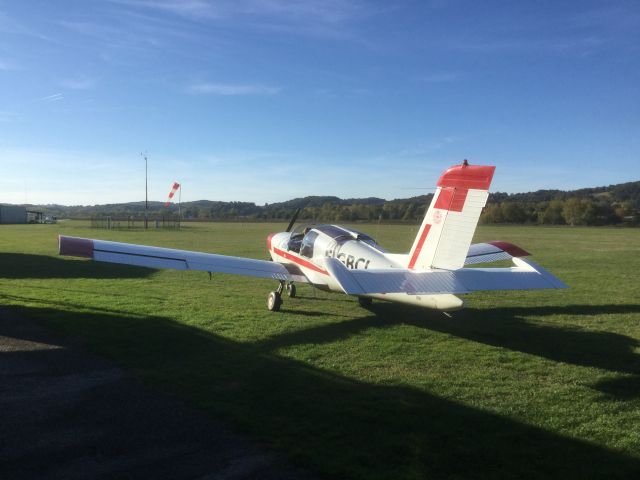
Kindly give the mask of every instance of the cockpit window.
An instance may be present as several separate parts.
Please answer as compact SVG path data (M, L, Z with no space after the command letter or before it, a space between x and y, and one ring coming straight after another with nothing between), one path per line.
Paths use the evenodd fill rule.
M330 237L339 244L341 244L348 240L353 240L354 238L350 233L350 232L340 227L333 225L316 225L315 229Z
M295 227L292 231L288 243L288 250L298 253L300 252L300 250L303 238L314 226L311 224L300 224Z
M385 254L386 250L382 248L379 244L377 244L373 238L366 236L364 236L360 237L359 235L358 239L363 242L375 249Z
M314 228L332 238L337 244L341 244L349 240L354 240L356 239L365 243L379 251L384 252L383 248L379 246L375 240L366 234L356 231L333 225L319 225Z
M318 233L314 231L310 231L303 237L302 244L300 248L300 255L305 256L309 258L313 258L313 246L315 241L318 236Z
M304 236L300 233L301 234L296 234L291 236L288 242L288 250L290 251L299 252L300 250L303 237Z

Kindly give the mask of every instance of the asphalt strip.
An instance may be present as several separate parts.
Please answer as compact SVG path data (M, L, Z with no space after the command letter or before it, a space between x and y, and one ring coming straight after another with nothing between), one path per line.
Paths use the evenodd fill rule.
M311 478L260 446L236 433L222 421L218 421L177 399L143 384L106 359L98 357L72 341L61 338L32 321L0 308L0 479L151 478L237 480L244 479L290 479Z

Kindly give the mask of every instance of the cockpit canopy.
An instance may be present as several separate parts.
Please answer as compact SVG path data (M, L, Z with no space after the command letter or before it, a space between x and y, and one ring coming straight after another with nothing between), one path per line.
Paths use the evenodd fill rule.
M307 252L313 248L313 244L320 233L326 235L339 245L351 240L358 240L381 252L386 252L373 238L368 235L358 231L339 226L327 224L313 225L307 224L303 224L296 227L292 232L289 242L289 250L293 250L297 252L303 253L301 249L303 249Z

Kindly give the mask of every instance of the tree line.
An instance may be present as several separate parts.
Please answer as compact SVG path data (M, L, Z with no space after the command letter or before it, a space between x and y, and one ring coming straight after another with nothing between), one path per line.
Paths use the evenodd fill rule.
M547 190L525 193L509 194L500 192L491 194L480 218L481 223L492 224L599 225L640 225L640 181L609 186L569 191ZM228 202L203 200L183 203L180 208L182 218L186 220L228 220L287 221L297 209L301 209L299 220L320 222L417 222L422 219L433 195L429 194L405 199L387 200L375 197L359 199L341 199L337 197L313 196L260 206L250 202ZM92 218L103 215L120 218L139 217L144 214L144 201L120 204L85 206L63 206L59 205L27 206L61 218ZM157 215L177 214L178 206L173 204L166 208L163 202L149 202L149 214Z

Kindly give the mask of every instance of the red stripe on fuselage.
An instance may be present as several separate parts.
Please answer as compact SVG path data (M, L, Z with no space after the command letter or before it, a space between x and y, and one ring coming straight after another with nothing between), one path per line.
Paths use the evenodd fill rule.
M422 249L429 232L431 225L430 224L426 224L422 232L415 250L410 260L408 267L409 269L413 269Z
M321 273L325 275L330 275L327 271L319 267L312 263L288 252L281 250L277 248L274 248L273 251L275 254L293 262L301 266L315 271Z

